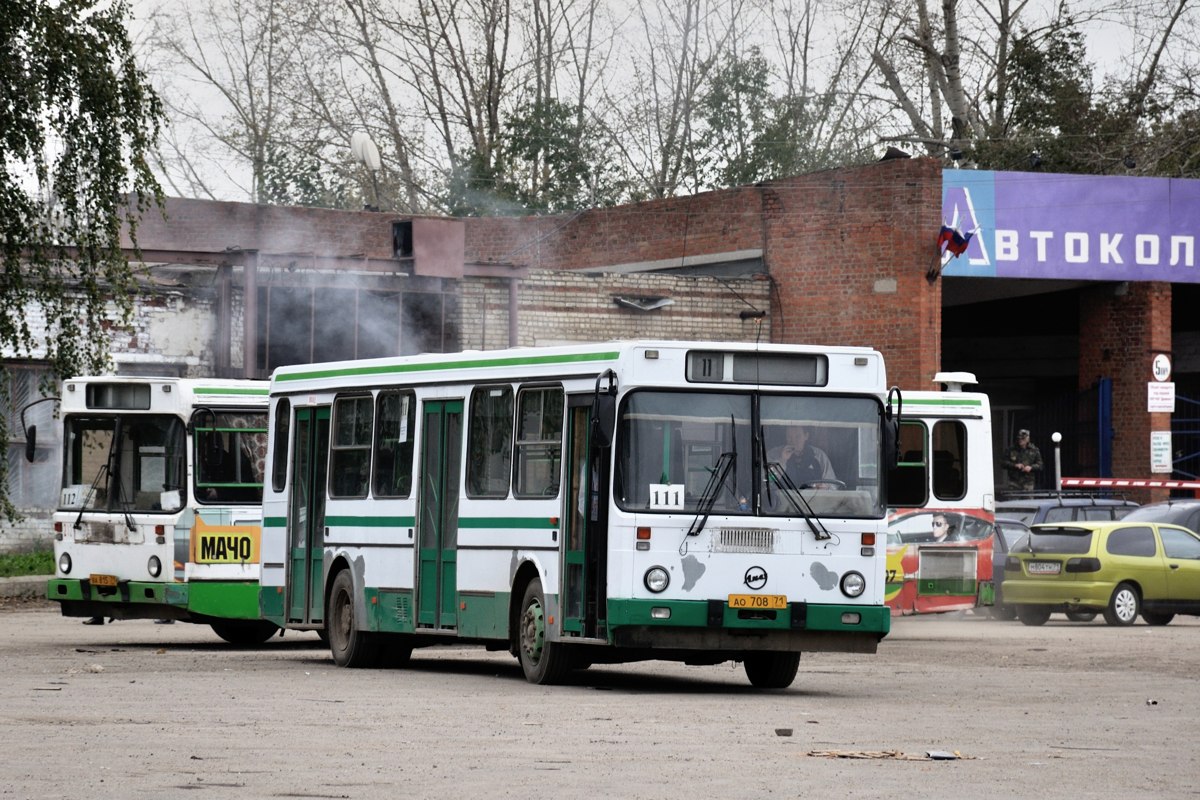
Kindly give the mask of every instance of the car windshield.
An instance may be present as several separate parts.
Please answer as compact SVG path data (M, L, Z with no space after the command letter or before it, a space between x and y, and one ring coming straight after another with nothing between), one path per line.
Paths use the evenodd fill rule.
M1056 527L1052 528L1038 528L1031 533L1029 541L1029 551L1038 554L1084 554L1090 551L1093 535L1093 531L1087 529L1070 527Z

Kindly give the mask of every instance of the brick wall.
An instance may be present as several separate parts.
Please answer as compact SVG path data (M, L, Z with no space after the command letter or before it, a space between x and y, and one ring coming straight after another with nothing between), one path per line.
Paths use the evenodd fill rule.
M587 275L536 270L518 282L518 346L635 338L653 338L708 341L770 341L770 319L740 319L740 310L767 309L770 295L770 282L759 278L721 279L653 274L619 274ZM497 279L476 279L462 284L463 349L494 349L508 346L508 282ZM613 298L666 297L674 302L658 310L642 311L619 307Z
M885 354L890 382L906 388L927 388L940 365L941 283L926 279L941 222L941 170L937 160L910 158L817 173L756 186L556 217L468 220L466 235L467 259L555 270L601 269L606 266L669 261L750 250L761 251L775 290L770 309L773 342L875 346ZM718 327L736 338L743 331Z
M1092 285L1080 291L1079 387L1089 388L1104 376L1113 380L1113 476L1127 478L1150 478L1150 431L1170 431L1172 414L1147 412L1147 384L1151 379L1151 362L1155 353L1171 353L1172 344L1171 284L1157 282L1128 283L1123 294L1115 294L1111 284ZM1169 490L1147 490L1131 497L1139 502L1166 499Z

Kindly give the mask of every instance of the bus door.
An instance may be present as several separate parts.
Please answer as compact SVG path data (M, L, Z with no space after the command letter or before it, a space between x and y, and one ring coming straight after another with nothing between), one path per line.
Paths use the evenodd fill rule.
M421 484L419 501L418 560L416 582L418 627L452 629L457 626L456 589L456 567L463 415L463 400L424 402L420 466Z
M589 448L592 396L570 396L568 403L567 453L563 455L567 471L563 513L565 542L564 553L563 630L588 638L603 638L606 633L606 612L607 493L606 481L609 449Z
M297 409L293 433L293 483L289 500L289 561L286 579L289 622L321 623L324 616L323 566L324 528L330 428L330 406Z

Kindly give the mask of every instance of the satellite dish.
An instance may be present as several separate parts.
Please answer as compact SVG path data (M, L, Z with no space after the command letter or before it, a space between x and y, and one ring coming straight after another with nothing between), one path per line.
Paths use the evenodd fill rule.
M380 171L381 165L379 151L369 135L363 132L355 132L351 137L350 143L351 151L357 160L373 172Z

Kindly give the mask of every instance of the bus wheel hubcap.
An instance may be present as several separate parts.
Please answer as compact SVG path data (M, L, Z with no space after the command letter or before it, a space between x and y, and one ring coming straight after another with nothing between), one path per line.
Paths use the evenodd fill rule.
M545 637L544 614L541 605L535 601L528 606L523 614L522 637L522 647L527 657L531 663L537 663L542 652Z

